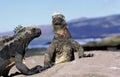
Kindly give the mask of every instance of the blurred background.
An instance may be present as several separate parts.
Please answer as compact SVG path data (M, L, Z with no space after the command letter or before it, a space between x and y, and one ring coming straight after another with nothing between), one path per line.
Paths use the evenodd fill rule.
M60 12L65 16L69 30L73 38L77 41L82 45L83 45L84 49L88 50L97 49L119 49L120 47L120 39L119 41L120 35L120 0L73 0L75 1L71 0L18 0L0 0L0 37L9 36L13 35L13 31L16 26L19 25L28 26L33 25L37 25L42 30L42 34L40 37L35 39L30 43L29 48L45 47L49 47L48 46L52 40L54 35L53 29L51 24L52 19L51 18L53 13L56 12Z

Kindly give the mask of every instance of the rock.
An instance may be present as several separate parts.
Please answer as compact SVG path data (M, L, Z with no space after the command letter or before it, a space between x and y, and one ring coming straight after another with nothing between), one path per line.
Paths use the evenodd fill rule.
M29 76L30 77L119 77L120 75L120 52L104 51L90 51L96 55L93 57L84 58L78 59L78 58L75 60L71 62L68 62L55 65L53 67L34 75ZM26 65L28 65L28 67L32 67L36 65L43 65L44 57L45 56L40 56L36 55L38 56L34 56L26 58L24 62L25 62ZM16 68L15 67L9 72L12 73L16 72ZM20 75L18 75L16 76L14 77L28 77L28 76ZM90 52L86 52L84 53L88 53ZM75 54L77 55L76 52Z

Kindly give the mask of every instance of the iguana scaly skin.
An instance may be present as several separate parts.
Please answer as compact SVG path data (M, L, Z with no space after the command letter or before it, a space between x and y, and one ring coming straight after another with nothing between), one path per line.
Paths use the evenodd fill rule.
M52 42L47 50L47 54L46 52L45 57L44 63L45 67L50 67L54 64L56 64L66 62L71 61L75 59L74 54L75 51L79 52L78 53L78 57L80 58L85 56L83 49L80 44L73 39L72 38L72 37L67 27L67 23L66 23L64 15L63 15L59 13L55 13L52 17L52 23L54 31L54 37ZM93 56L89 54L90 55L85 55L88 56Z
M34 68L30 69L24 64L23 63L22 61L26 52L26 48L30 42L31 41L35 38L40 36L41 34L41 30L38 28L34 26L26 27L18 26L14 31L15 34L11 37L4 38L0 40L0 47L1 45L0 50L0 76L6 77L10 77L8 75L10 69L15 65L19 71L23 74L27 75L31 75L39 72L41 68L41 66L35 66Z

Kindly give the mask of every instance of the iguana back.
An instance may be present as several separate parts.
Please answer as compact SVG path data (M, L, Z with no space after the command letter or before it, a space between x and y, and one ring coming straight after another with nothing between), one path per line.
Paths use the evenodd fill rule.
M13 39L13 37L11 36L2 36L4 37L0 37L0 51L1 51L5 44L6 43Z

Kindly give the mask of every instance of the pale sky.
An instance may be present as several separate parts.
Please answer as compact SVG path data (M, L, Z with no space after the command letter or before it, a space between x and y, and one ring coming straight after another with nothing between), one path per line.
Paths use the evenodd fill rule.
M86 17L91 18L105 16L117 14L120 14L120 0L0 0L0 32L4 32L13 30L17 25L22 25L26 26L33 25L38 25L51 24L51 17L53 13L57 11L63 13L65 16L67 21L78 18L82 17Z

